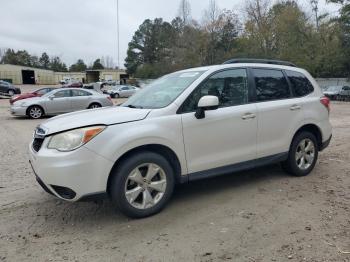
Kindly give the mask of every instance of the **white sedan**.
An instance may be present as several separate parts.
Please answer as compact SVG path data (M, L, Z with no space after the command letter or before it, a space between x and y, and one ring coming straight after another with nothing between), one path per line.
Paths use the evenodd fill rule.
M119 85L114 85L116 86L111 86L113 87L105 92L110 95L113 98L125 97L129 97L136 93L136 92L140 90L141 89L133 86Z

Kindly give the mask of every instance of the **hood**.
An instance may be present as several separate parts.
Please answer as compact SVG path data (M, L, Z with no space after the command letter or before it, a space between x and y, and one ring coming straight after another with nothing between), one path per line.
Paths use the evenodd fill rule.
M23 93L25 94L21 94L14 98L17 99L22 99L34 97L38 96L32 93Z
M33 96L35 97L21 98L14 102L15 105L19 105L25 102L28 105L35 103L38 101L42 101L42 99L43 98L39 97Z
M339 93L339 91L325 91L322 93L332 95Z
M35 95L31 93L26 93L21 95L16 95L12 97L11 96L10 103L12 104L17 101L20 100L28 98L35 97Z
M90 109L66 114L54 117L46 121L39 126L44 129L46 135L71 129L94 125L109 125L141 120L145 118L151 110L149 109L137 109L125 107L105 107L107 108Z

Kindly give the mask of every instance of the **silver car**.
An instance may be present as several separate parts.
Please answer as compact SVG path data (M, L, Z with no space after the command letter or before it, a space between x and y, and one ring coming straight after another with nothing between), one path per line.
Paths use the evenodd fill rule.
M344 90L345 86L330 86L326 88L323 92L324 95L333 100L338 100L338 98L341 92Z
M12 115L19 116L28 116L35 119L42 117L44 115L55 115L79 110L97 108L101 107L112 106L113 102L109 96L99 93L93 90L83 90L80 88L61 88L50 92L46 94L41 97L37 97L21 100L14 102L10 109Z
M350 86L343 86L343 87L337 98L337 100L344 101L350 101Z
M109 93L112 98L127 97L129 97L136 93L139 89L139 88L133 86L119 85L115 85L106 92L108 95Z

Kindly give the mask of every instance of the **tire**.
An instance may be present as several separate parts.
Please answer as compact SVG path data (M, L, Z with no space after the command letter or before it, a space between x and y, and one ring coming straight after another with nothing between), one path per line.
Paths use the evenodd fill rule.
M175 181L174 178L174 172L169 163L163 156L149 151L136 153L124 161L112 172L108 190L112 203L126 216L134 218L142 218L150 216L160 212L171 198L174 188ZM147 180L148 171L154 169L154 176L149 180ZM156 185L158 189L153 189ZM152 171L149 175L152 177Z
M313 169L317 161L318 155L318 146L316 137L311 133L306 131L302 131L295 136L290 147L288 158L285 162L282 163L282 168L288 173L294 176L305 176L309 174ZM303 142L305 150L303 152L302 146ZM307 149L310 142L309 152ZM313 150L311 149L313 145Z
M101 104L97 103L93 103L89 105L88 109L93 109L102 107Z
M15 95L15 91L10 89L11 90L8 90L9 97L10 95L11 97Z
M33 119L37 119L41 118L44 114L44 113L43 109L39 106L32 106L28 108L27 113L28 117L32 118Z
M115 95L114 93L114 98L119 98L120 96L117 92Z

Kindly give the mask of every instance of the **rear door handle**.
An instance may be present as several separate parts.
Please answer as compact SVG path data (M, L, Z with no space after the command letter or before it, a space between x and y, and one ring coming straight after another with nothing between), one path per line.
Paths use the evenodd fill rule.
M290 108L290 110L295 111L296 110L300 110L301 108L301 106L299 105L292 105Z
M241 118L244 120L253 119L257 116L255 114L251 113L248 113L244 114Z

